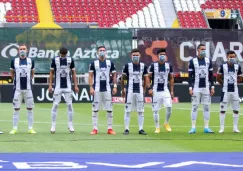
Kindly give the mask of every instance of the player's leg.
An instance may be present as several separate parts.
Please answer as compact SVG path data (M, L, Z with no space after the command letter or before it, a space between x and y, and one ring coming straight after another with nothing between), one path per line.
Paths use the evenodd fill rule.
M34 129L33 130L34 117L33 110L34 106L34 102L32 90L26 90L24 93L24 99L26 106L27 110L28 124L28 133L30 134L34 134L36 133Z
M212 131L209 127L210 113L211 97L209 93L203 93L201 98L201 102L203 106L204 122L204 133L214 133L214 131Z
M198 112L198 107L200 102L201 94L200 92L194 91L192 97L192 104L191 117L191 121L192 127L190 131L188 132L191 134L196 133L196 123Z
M100 92L95 92L94 97L93 95L92 110L92 118L93 130L89 133L92 135L94 135L98 133L98 112L100 108L102 97L102 93Z
M136 104L138 115L139 132L139 134L143 135L147 135L147 134L144 130L143 128L144 124L144 97L143 93L137 93L136 96Z
M239 98L239 94L237 93L231 93L231 99L232 97L231 104L233 111L233 132L237 133L241 133L240 132L238 129L238 127L239 113L240 107Z
M152 98L152 108L154 121L156 130L155 129L155 133L160 133L160 120L159 111L161 107L162 101L163 103L162 98L162 93L155 93Z
M116 134L115 130L114 132L112 128L113 120L113 107L112 100L112 96L110 91L105 91L107 92L104 92L103 102L105 102L105 104L104 105L107 112L107 121L108 129L107 133L110 134L114 134L112 135Z
M125 100L125 107L124 122L125 128L124 135L128 135L129 133L130 115L130 114L132 110L132 105L133 105L135 100L135 96L134 93L129 93L127 90Z
M19 113L22 101L22 91L20 90L16 90L14 91L13 104L13 110L14 108L13 116L13 128L10 132L10 134L16 134L17 132L18 123L19 119Z
M56 120L58 108L60 101L61 101L62 91L60 90L55 89L53 96L53 105L51 111L51 116L52 120L51 131L50 129L51 133L55 133L56 124Z
M75 132L74 131L73 122L73 116L74 112L73 112L72 97L72 92L65 92L64 95L67 107L68 124L68 128L71 133Z
M220 112L219 116L220 122L220 128L219 133L223 133L224 131L225 119L225 115L227 110L228 102L229 98L228 100L228 95L227 91L225 94L225 92L221 92L220 108Z
M166 131L171 132L171 128L169 124L169 120L172 112L172 101L171 96L169 92L164 92L163 99L164 106L166 107L166 113L164 126L166 130Z

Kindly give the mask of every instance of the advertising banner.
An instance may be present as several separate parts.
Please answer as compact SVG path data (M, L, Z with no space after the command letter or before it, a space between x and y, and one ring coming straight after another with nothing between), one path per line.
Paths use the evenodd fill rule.
M69 49L68 55L74 59L77 73L79 74L88 72L88 67L90 62L97 58L96 51L97 53L97 47L101 46L105 46L107 49L107 58L112 60L116 64L117 70L122 70L123 65L129 60L128 54L131 50L132 46L132 30L126 29L88 29L84 28L66 29L50 29L32 29L10 28L0 28L0 35L1 36L0 43L0 50L1 48L0 57L1 62L0 65L0 72L8 72L10 67L10 60L18 55L18 48L20 44L26 44L29 50L28 53L28 57L33 58L35 61L36 66L35 67L36 73L49 73L50 67L51 59L58 55L60 47L65 47Z
M167 50L168 61L171 63L175 72L187 72L188 68L188 61L197 55L197 46L201 43L206 44L206 56L213 60L214 68L215 73L219 65L226 61L226 54L228 50L233 50L236 52L239 63L242 65L243 60L242 56L243 46L242 44L243 40L243 31L239 30L232 31L226 30L215 30L179 29L138 29L138 47L142 54L142 62L146 63L146 65L150 65L152 62L157 61L157 57L156 53L159 48L166 48Z
M44 85L40 84L38 85L33 85L33 94L35 103L52 103L53 99L52 96L53 94L48 93L48 85ZM191 97L189 94L188 85L184 84L176 84L174 88L174 94L175 96L173 100L173 103L178 103L191 102ZM90 97L89 90L89 86L87 85L79 85L79 93L74 93L73 91L73 103L91 103L93 99L91 95ZM13 93L13 85L0 85L0 103L12 103ZM215 85L215 94L212 98L212 102L214 103L218 103L220 102L221 90L221 86L219 85ZM118 86L117 93L112 99L113 103L123 103L125 102L123 98L121 96L121 88L122 87ZM239 100L242 104L243 102L243 85L239 85L239 93L240 97ZM148 92L146 92L144 100L147 104L152 102L152 98L148 95ZM64 98L62 98L62 102L65 103Z

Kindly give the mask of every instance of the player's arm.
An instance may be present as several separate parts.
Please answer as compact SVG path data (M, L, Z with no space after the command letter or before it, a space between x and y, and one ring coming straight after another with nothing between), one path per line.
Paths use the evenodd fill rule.
M149 89L153 89L152 88L151 86L152 86L151 82L151 78L153 74L154 70L154 64L151 64L151 65L148 70L148 79L146 80L148 80L147 84L147 88Z
M14 80L15 72L14 59L11 61L10 72L12 80Z
M89 67L89 79L90 93L92 95L94 95L93 80L95 70L94 63L95 62L92 62Z
M193 84L195 77L195 70L193 62L193 58L191 61L190 59L188 70L189 78L188 83L189 81L189 92L191 96L192 94L193 90L192 92L193 88Z
M238 77L237 76L237 81L238 83L242 83L243 77L242 72L240 64L239 67L237 75Z
M56 67L55 61L55 57L54 59L52 59L51 67L50 68L49 81L49 93L52 93L52 87L53 79L54 71Z
M113 95L117 93L117 75L114 63L111 63L110 73L112 73L113 87L112 95L113 93Z
M145 65L143 74L144 80L144 86L143 84L144 93L145 95L146 89L147 88L149 88L147 87L151 85L149 85L148 72L147 68Z
M125 97L125 81L127 80L128 72L128 64L127 64L123 67L121 79L121 83L122 97Z
M209 77L210 85L211 95L215 94L214 93L214 86L213 73L212 61L210 59L209 72Z
M71 63L70 68L72 72L72 76L75 88L76 89L74 89L77 94L79 91L78 85L77 82L77 78L76 73L74 60L72 59Z
M221 85L223 85L223 65L221 65L218 69L217 75L216 78L217 82Z
M171 65L170 67L170 72L169 77L170 81L169 79L170 86L170 90L172 98L174 97L174 78L173 69Z
M32 60L31 73L31 78L34 79L35 67L35 63L33 59Z

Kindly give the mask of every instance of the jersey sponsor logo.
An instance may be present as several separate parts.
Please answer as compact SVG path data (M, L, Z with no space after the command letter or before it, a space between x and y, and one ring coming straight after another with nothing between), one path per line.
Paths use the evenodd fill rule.
M59 50L54 50L50 49L44 50L46 49L40 49L36 47L29 47L28 57L33 58L53 58L59 55ZM96 50L95 48L87 49L79 48L77 48L71 53L69 50L67 55L77 59L79 58L84 59L93 58L97 58ZM19 45L16 43L10 43L10 44L4 47L1 52L1 56L4 58L8 58L15 57L18 55L18 51ZM107 50L106 53L106 58L116 59L119 58L119 51L117 50Z

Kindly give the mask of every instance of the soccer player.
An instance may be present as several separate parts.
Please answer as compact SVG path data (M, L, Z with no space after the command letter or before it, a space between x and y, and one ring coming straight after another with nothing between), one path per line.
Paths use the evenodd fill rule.
M220 128L219 133L223 133L224 131L225 112L226 112L228 104L232 104L231 105L233 112L233 132L237 133L241 133L238 129L239 110L240 108L239 99L239 95L238 91L237 82L242 82L242 73L240 65L236 63L236 53L233 51L228 51L227 53L227 57L228 61L220 66L218 70L217 79L217 80L222 87L221 99L220 108Z
M124 117L125 127L124 135L128 135L129 133L130 114L133 110L134 111L138 112L138 114L139 134L143 135L147 135L147 133L143 130L144 120L144 95L146 88L146 83L148 82L147 78L148 78L147 68L144 63L140 62L140 53L138 49L133 49L131 52L131 56L132 62L129 63L124 66L123 71L122 80L121 82L122 96L125 97L125 113ZM124 84L125 86L125 80L127 80L127 85L125 89Z
M36 133L33 127L34 118L33 113L34 102L31 84L34 74L35 65L33 60L32 59L27 57L27 51L28 53L27 46L25 45L20 45L18 50L19 56L20 57L14 58L11 62L11 66L10 70L11 72L11 76L14 81L14 86L13 91L14 89L13 106L14 110L13 117L13 128L10 133L11 134L16 134L18 133L17 129L19 118L19 113L22 101L24 99L27 110L28 122L28 133L30 134L34 134Z
M52 61L50 71L49 92L50 93L52 93L52 90L53 76L55 73L55 78L54 82L55 86L53 97L52 118L51 133L55 133L56 127L56 121L58 106L61 100L62 94L64 95L65 101L67 106L68 124L68 128L71 133L75 132L74 131L73 122L73 115L72 94L72 84L71 75L74 82L74 89L77 94L79 90L77 83L75 67L74 60L70 57L67 56L68 51L66 47L62 47L59 52L59 56L52 59Z
M92 110L92 117L93 129L90 134L94 135L98 133L98 111L101 110L106 110L107 112L107 119L108 129L107 133L110 134L116 134L116 132L112 130L113 118L113 112L112 95L113 93L113 95L117 93L117 82L115 66L110 60L106 59L106 49L104 46L100 46L97 50L98 59L92 62L89 67L89 77L90 93L93 97ZM111 93L110 80L110 74L112 74L113 86L112 92Z
M192 127L190 131L188 132L191 134L196 133L196 123L198 111L198 109L200 102L203 106L204 120L204 133L214 133L209 127L210 112L211 98L211 97L214 93L213 71L212 65L212 61L208 58L206 56L206 48L204 44L200 44L197 48L198 55L197 56L190 60L189 65L189 93L192 97L192 106L191 117Z
M166 108L166 116L164 124L166 131L171 132L171 129L168 123L171 115L172 103L172 99L174 96L174 83L173 70L172 66L168 63L166 61L167 58L166 53L166 49L160 49L157 51L158 61L152 64L149 69L148 78L152 78L152 83L149 89L149 95L151 95L153 100L152 101L152 108L155 125L156 128L155 133L160 133L160 126L159 111L161 108L162 103ZM168 79L170 83L170 90L169 92L168 85Z

